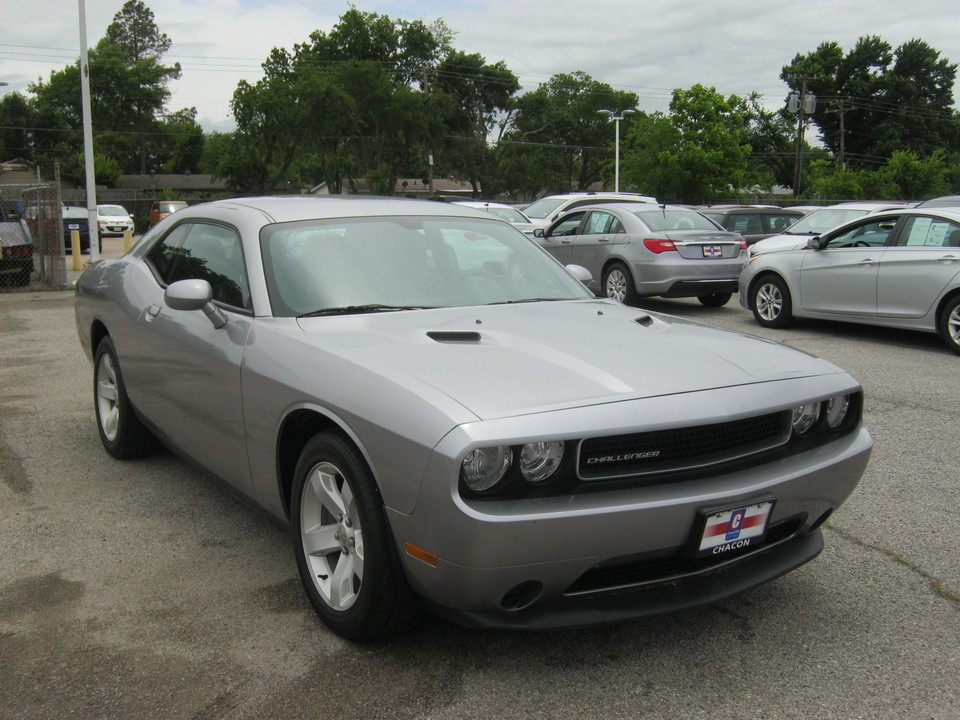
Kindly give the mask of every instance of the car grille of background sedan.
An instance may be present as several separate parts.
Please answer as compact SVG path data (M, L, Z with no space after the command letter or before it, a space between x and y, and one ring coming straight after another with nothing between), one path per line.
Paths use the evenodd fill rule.
M734 460L783 445L790 439L792 416L790 410L729 422L582 440L579 448L577 468L580 479L590 481L631 476L681 472Z

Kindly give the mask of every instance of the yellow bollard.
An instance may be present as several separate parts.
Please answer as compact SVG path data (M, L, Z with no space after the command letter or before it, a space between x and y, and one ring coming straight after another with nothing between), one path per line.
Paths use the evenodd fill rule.
M80 242L80 235L78 230L72 230L70 233L70 237L72 256L72 269L76 271L83 269Z
M129 252L133 245L133 234L131 230L126 230L123 235L124 241L124 252Z

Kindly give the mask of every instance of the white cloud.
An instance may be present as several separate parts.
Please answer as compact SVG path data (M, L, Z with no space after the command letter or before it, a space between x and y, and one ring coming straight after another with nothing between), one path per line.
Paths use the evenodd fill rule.
M582 70L598 80L638 94L642 110L665 109L672 89L703 83L725 94L762 92L768 105L779 106L787 92L778 73L796 54L812 51L823 41L837 41L847 50L862 35L875 34L894 46L913 38L922 38L952 62L960 62L960 35L955 34L952 19L956 13L954 0L927 0L911 3L872 0L806 0L802 3L772 3L767 0L496 0L456 1L416 0L381 0L356 4L359 9L407 19L443 19L457 34L454 45L465 52L478 52L491 62L502 60L531 89L556 73ZM194 106L207 129L230 129L229 101L239 80L255 81L260 75L260 65L271 49L306 41L313 29L328 30L350 6L345 2L222 0L145 0L160 28L174 42L166 60L181 62L184 76L173 85L172 109ZM35 0L29 3L7 3L0 32L0 78L16 90L77 58L79 39L76 4L63 0ZM89 45L97 42L122 4L121 0L86 0Z

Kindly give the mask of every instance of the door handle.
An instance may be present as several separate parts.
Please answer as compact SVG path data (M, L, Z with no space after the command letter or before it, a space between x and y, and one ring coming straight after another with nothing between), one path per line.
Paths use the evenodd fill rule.
M560 241L562 245L563 244L571 244L572 242L572 240L568 239L564 239Z
M939 259L940 262L948 263L958 261L960 261L960 256L954 255L947 255L940 258Z
M869 259L870 258L859 261L857 264L860 265L873 265L877 264L877 260Z

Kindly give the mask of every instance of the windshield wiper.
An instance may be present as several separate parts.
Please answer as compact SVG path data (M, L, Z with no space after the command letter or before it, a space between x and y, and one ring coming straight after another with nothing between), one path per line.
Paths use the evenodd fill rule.
M515 304L542 302L548 302L568 300L570 298L526 298L528 299L509 300L486 303L488 305Z
M339 315L402 311L411 310L431 309L430 307L420 306L398 306L379 304L367 304L363 305L359 305L325 308L296 316L300 318Z

